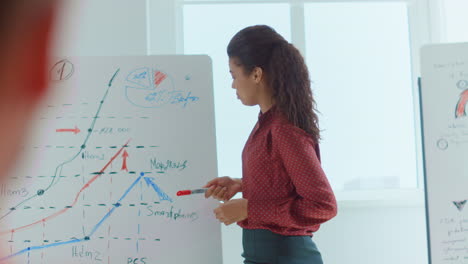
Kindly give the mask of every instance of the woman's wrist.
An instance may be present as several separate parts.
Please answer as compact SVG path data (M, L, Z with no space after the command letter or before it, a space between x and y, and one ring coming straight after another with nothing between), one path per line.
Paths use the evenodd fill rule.
M235 183L239 184L240 188L239 192L242 192L242 179L240 178L234 178L233 181L234 179Z

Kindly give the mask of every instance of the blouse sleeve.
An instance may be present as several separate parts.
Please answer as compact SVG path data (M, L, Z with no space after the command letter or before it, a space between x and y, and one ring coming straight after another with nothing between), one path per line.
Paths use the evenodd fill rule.
M330 185L322 168L315 149L315 144L311 138L302 131L282 126L272 130L272 139L275 150L281 158L283 165L295 188L297 195L287 203L282 204L279 209L282 217L291 217L286 222L293 223L292 227L301 228L308 226L320 224L329 220L337 215L337 207L336 200Z

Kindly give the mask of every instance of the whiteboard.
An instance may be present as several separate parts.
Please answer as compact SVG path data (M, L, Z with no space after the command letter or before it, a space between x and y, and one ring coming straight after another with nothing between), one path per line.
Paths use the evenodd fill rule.
M212 215L217 202L205 199L203 195L176 197L177 190L198 188L217 175L212 74L211 59L206 56L141 56L137 57L73 57L54 60L48 73L53 85L53 91L39 108L28 140L22 147L22 158L6 184L1 186L0 233L2 253L0 260L10 260L15 263L205 263L222 264L220 224Z
M421 100L423 127L423 136L427 219L429 246L429 258L432 264L443 264L468 263L468 206L465 206L468 198L468 119L466 105L468 97L468 43L458 43L456 44L447 44L431 45L423 47L421 53Z

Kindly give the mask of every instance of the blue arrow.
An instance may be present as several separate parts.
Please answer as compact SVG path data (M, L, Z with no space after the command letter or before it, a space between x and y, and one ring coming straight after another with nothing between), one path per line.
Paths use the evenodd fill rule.
M165 193L154 183L152 178L146 177L144 177L145 180L148 186L150 186L151 184L152 187L156 192L161 200L166 200L170 202L173 202L171 198Z

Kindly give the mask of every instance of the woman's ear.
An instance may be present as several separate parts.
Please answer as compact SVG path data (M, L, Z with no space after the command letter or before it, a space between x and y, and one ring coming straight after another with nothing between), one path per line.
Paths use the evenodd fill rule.
M263 75L263 71L262 68L258 67L255 67L253 70L252 75L254 80L256 84L259 84L262 80Z

